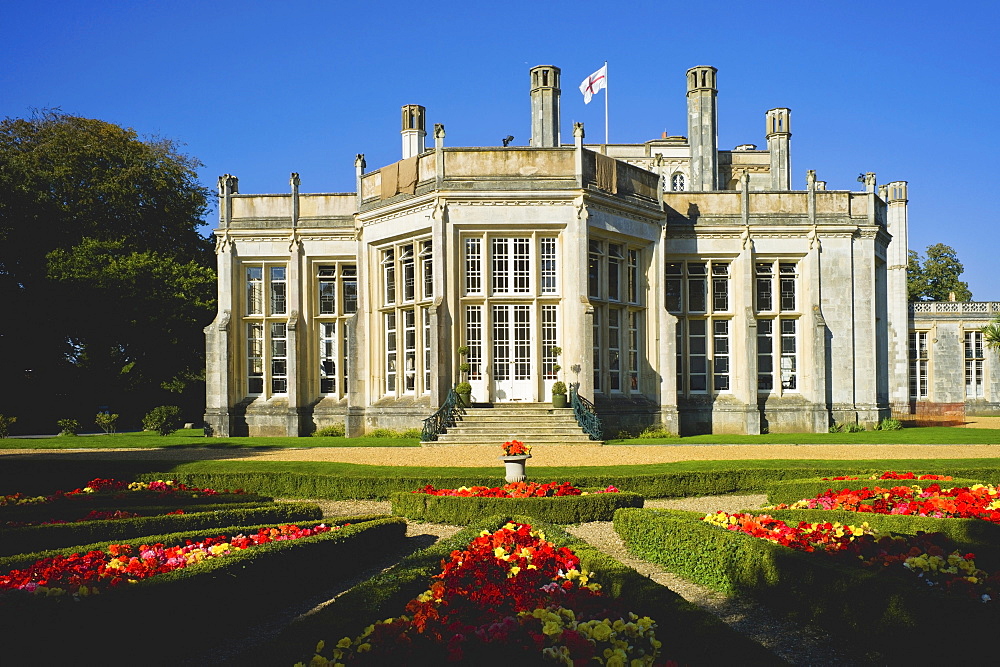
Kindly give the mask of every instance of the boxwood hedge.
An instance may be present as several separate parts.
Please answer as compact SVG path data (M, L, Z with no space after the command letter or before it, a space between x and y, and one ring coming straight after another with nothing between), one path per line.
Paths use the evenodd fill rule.
M580 557L582 568L592 572L606 594L626 598L629 609L640 615L648 615L658 623L657 638L663 642L665 657L690 665L740 664L744 665L780 665L785 663L758 644L733 630L714 616L689 603L675 593L554 526L530 517L500 515L482 519L448 538L402 559L397 565L344 593L336 602L295 621L267 646L253 648L252 655L253 664L291 664L299 660L308 664L318 640L324 640L327 647L324 653L329 656L331 647L343 637L355 637L374 621L400 615L407 602L428 588L430 577L440 572L441 563L453 550L462 549L483 530L494 531L509 521L529 523L557 545L570 547Z
M980 479L957 478L950 481L922 480L871 480L867 479L851 480L823 480L819 478L805 478L803 479L777 480L767 485L766 490L768 502L773 504L784 503L788 504L804 499L813 498L829 489L835 490L869 488L876 486L884 488L890 488L894 486L918 486L925 488L934 484L940 484L942 488L962 487L985 483Z
M456 525L466 525L474 523L482 517L501 514L531 516L538 520L556 524L567 524L594 521L610 521L616 509L624 507L642 507L644 502L642 496L629 492L609 493L595 493L591 491L587 495L554 497L514 498L435 496L424 493L395 493L391 495L392 513L415 520Z
M220 526L247 525L269 523L275 524L322 519L322 511L317 505L308 503L257 503L255 504L207 505L185 514L160 514L130 518L28 526L12 528L0 528L0 556L51 549L86 543L130 539L152 534L202 530ZM131 508L133 512L142 509L163 512L163 508Z
M701 513L660 510L623 509L616 512L614 527L632 553L696 582L730 595L749 595L799 622L815 624L851 642L853 646L871 647L870 660L888 664L931 659L971 659L992 649L991 630L1000 619L997 607L935 593L909 573L883 569L870 570L836 561L821 553L803 553L737 532L725 530L700 521ZM927 642L929 629L943 641Z
M265 496L325 499L389 499L392 493L412 491L431 484L439 488L454 488L473 485L494 486L499 482L499 474L491 476L433 476L409 472L403 467L398 474L378 476L308 474L286 471L239 470L237 463L228 463L215 472L155 472L138 475L139 479L157 479L166 475L187 484L215 488L242 488ZM852 467L846 461L844 466L805 468L725 468L703 471L680 471L657 474L607 474L584 467L550 473L539 467L533 470L530 480L540 482L568 482L579 487L604 488L612 484L621 490L640 494L645 498L657 498L713 495L737 492L764 492L770 484L778 480L882 472ZM956 471L942 471L956 476Z
M111 641L117 654L138 653L144 664L175 664L181 654L206 650L220 634L229 634L289 603L323 590L353 574L383 551L399 544L406 534L405 520L396 517L364 516L337 520L342 529L299 540L277 541L170 572L76 602L67 596L48 598L7 594L0 597L0 624L11 641L5 642L4 655L13 664L44 664L60 657L52 645L53 638L79 656L102 655ZM229 526L206 531L178 533L143 537L143 543L183 544L185 540L253 532L264 526ZM0 573L51 553L0 559ZM108 543L75 546L72 551L81 552L108 547ZM298 526L312 526L322 522L297 522Z

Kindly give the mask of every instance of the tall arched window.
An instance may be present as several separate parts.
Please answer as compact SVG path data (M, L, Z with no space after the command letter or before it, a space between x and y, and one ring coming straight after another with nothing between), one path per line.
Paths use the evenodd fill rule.
M683 173L679 172L672 175L671 180L671 190L678 192L685 191L685 178Z

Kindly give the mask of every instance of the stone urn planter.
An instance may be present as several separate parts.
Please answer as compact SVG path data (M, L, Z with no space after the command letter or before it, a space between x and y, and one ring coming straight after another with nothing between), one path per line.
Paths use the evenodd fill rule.
M505 463L506 473L505 480L509 483L526 481L525 467L527 459L531 458L530 454L524 455L507 455L498 457Z

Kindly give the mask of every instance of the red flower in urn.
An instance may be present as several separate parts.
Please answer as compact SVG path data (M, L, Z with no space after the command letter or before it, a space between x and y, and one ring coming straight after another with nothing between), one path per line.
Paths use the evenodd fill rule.
M513 439L502 444L502 448L507 456L522 455L530 455L530 451L531 447L516 439Z

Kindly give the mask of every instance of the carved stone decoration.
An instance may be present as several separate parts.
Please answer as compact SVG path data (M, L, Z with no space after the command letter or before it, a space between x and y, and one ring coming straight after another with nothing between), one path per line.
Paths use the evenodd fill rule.
M435 139L444 139L446 135L445 132L445 128L443 124L439 123L435 123L434 126L434 135L433 135Z
M215 254L221 254L227 251L234 244L228 233L226 233L217 237L215 249Z
M809 241L809 250L819 250L821 246L820 239L818 235L818 229L816 225L814 225L808 234L807 237Z
M300 320L299 311L295 309L290 311L288 319L287 328L292 331L296 330Z
M811 169L807 171L806 179L807 181L807 188L811 189L815 187L816 179L816 171Z
M814 305L813 308L814 322L817 327L826 327L826 323L825 318L822 313L818 305Z
M747 322L747 326L751 328L757 328L757 321L754 315L753 310L750 306L746 306L745 310L746 314Z
M366 167L365 154L361 153L356 154L355 163L355 167L364 170Z
M290 176L290 185L294 188L298 188L300 185L300 177L298 172L292 172Z
M219 317L218 324L218 329L221 331L228 331L231 318L231 314L230 310L226 309L221 312Z
M573 122L573 137L585 138L584 123L580 122Z
M288 240L288 252L293 253L301 251L302 245L301 241L298 237L298 235L294 233L290 236Z
M750 226L746 225L741 235L741 245L743 250L752 252L754 250L754 246L753 241L750 235Z

